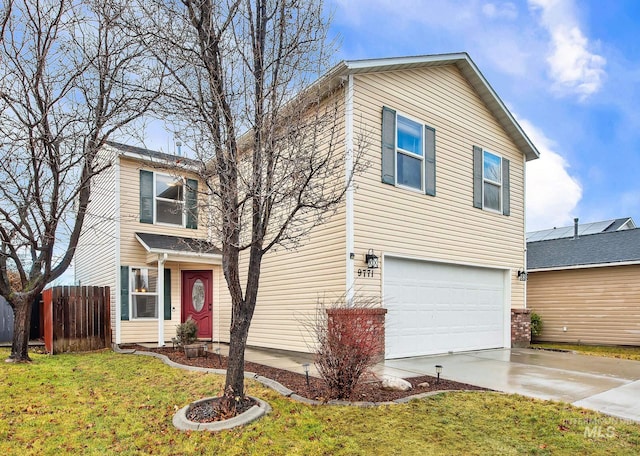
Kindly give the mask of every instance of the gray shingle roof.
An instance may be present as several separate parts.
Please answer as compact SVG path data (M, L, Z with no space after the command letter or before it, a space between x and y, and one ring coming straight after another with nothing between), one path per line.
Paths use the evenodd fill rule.
M141 240L149 251L170 251L178 253L220 254L222 253L218 248L206 240L175 236L145 233L135 233L137 237Z
M557 268L577 266L626 262L640 262L640 228L626 230L606 232L581 236L576 239L566 238L529 242L527 244L527 269L531 270L549 268Z

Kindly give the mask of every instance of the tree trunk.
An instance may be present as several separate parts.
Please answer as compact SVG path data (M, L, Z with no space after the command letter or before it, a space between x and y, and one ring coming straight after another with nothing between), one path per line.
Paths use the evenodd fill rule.
M251 320L244 317L235 318L230 329L230 340L228 362L225 386L224 395L228 401L228 405L232 405L234 408L238 401L234 398L239 398L241 402L244 398L244 372L245 350ZM247 305L243 302L238 307L243 308Z
M31 300L24 296L15 298L12 306L14 313L14 328L11 353L7 361L18 362L31 362L28 353L28 345L30 333L31 307Z

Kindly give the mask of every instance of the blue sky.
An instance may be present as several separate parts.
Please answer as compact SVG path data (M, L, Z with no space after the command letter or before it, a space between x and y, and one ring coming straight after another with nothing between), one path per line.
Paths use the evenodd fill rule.
M466 50L541 152L541 159L529 163L527 174L527 229L532 230L572 224L573 216L584 222L630 216L640 223L640 152L640 47L638 43L638 29L640 25L640 1L595 0L591 1L549 0L508 1L478 0L332 0L326 5L334 10L333 32L342 36L338 60L458 52Z

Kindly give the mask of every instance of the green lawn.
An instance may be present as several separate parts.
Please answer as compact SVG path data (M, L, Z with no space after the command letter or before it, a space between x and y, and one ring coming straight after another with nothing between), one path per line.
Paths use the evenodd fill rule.
M449 393L400 405L366 408L304 405L285 398L253 382L249 382L249 392L267 400L273 407L272 413L244 428L218 433L176 431L170 422L175 411L195 399L219 393L224 380L220 376L188 372L170 368L157 359L104 352L51 356L34 354L32 365L3 364L0 370L0 454L176 454L285 455L471 454L636 454L640 441L640 426L555 402L547 402L496 393ZM2 360L8 356L8 350L0 349Z
M591 345L578 345L558 343L538 343L532 344L532 348L557 349L575 351L588 355L596 356L609 357L624 359L636 360L640 361L640 347L627 347L613 346Z

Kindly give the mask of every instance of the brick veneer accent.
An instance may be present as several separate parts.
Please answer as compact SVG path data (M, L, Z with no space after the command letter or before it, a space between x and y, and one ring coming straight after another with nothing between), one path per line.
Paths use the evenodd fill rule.
M511 309L511 346L517 348L529 347L531 341L530 318L531 309Z
M334 322L341 321L343 328L345 323L354 324L360 327L364 326L376 336L380 350L379 354L376 358L377 361L383 361L385 352L385 316L388 309L380 308L370 308L355 307L351 308L337 308L327 309L328 319L329 326Z

